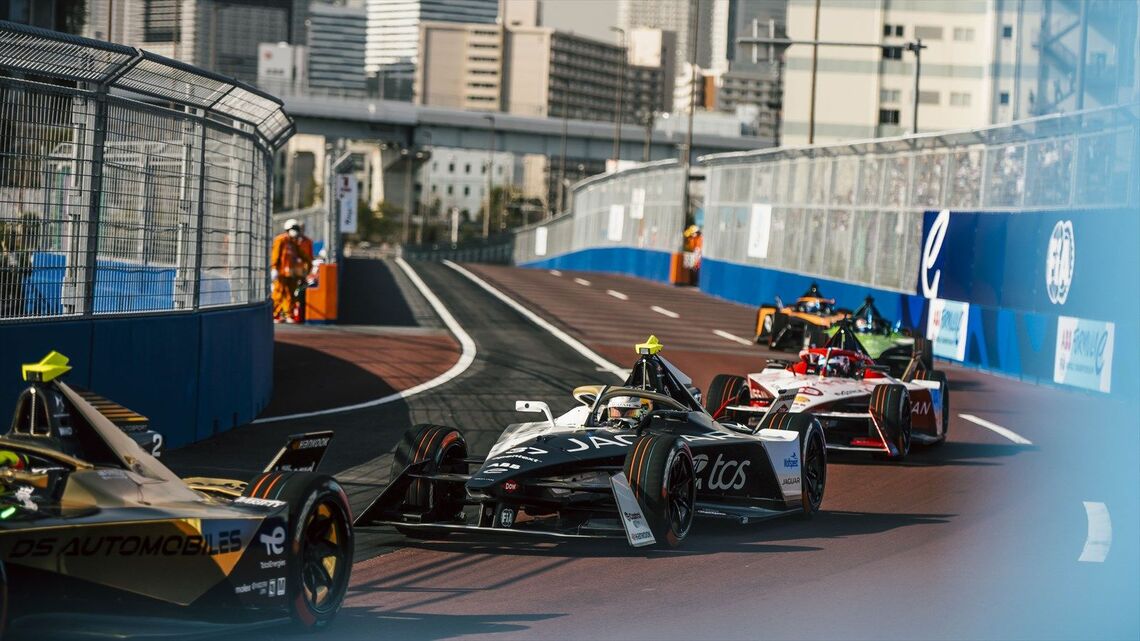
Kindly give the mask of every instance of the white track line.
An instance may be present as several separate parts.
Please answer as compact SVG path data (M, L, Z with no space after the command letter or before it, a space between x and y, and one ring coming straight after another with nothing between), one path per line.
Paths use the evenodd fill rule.
M1088 526L1086 542L1078 560L1082 562L1104 562L1110 549L1112 540L1112 529L1110 515L1105 503L1084 501L1083 503L1087 514Z
M751 346L753 342L722 330L717 329L712 331L712 333L722 338L747 346Z
M651 306L650 309L658 313L671 318L679 318L679 314L670 310L657 306Z
M543 329L598 366L603 371L607 371L624 380L627 376L628 370L619 367L591 350L583 344L551 324L471 272L451 261L443 260L444 264L466 277L474 283Z
M548 271L550 274L555 276L558 277L562 276L562 272L559 270L553 269Z
M587 287L591 285L591 282L588 280L580 278L573 278L574 282L578 284L583 286L587 286Z
M617 299L625 301L629 299L628 295L611 289L612 290L607 290L607 294Z
M1019 445L1032 445L1031 441L1012 431L1004 427L969 414L959 414L959 417L980 426L990 430L1002 436Z
M476 354L476 346L474 342L442 303L403 258L397 257L395 261L443 321L447 328L459 341L461 348L460 357L452 367L442 374L430 380L402 391L369 401L350 405L309 412L261 418L251 422L255 424L270 423L346 412L383 405L394 401L411 397L449 382L467 370L474 361Z

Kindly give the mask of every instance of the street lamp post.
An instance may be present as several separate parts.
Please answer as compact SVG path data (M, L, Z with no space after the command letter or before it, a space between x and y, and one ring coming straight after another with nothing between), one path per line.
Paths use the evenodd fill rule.
M620 157L621 131L623 104L624 83L626 74L626 64L628 57L625 30L619 27L613 26L609 30L619 33L621 37L621 60L619 76L617 99L617 105L615 117L614 148L613 154L615 171Z
M815 46L831 46L872 48L883 49L888 47L900 45L887 45L880 43L870 43L814 40L796 40L785 38L755 37L740 37L736 39L736 44L751 44L755 46L761 44L780 44L784 45L807 44ZM927 47L919 38L914 41L905 43L901 45L901 49L915 53L914 98L913 133L918 134L918 113L921 66L921 51ZM814 124L814 101L809 110L809 119ZM815 80L813 73L812 86L814 87Z
M490 122L490 132L488 148L487 175L487 199L483 222L483 236L485 240L489 237L493 185L492 181L493 171L493 157L495 149L495 121L493 115L486 115L483 117Z

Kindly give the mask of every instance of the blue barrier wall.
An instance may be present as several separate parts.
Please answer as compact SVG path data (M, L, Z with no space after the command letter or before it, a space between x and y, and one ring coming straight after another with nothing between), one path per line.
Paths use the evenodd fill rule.
M546 269L560 269L614 273L638 277L663 282L669 282L671 254L659 251L622 247L608 247L583 250L521 265L526 267Z
M70 357L73 368L65 380L97 392L150 418L153 428L163 434L169 447L186 444L251 421L268 404L272 390L273 330L269 303L195 313L157 314L125 318L101 318L66 321L46 321L0 324L0 345L4 345L4 362L10 369L0 372L0 402L11 408L23 385L17 364L37 361L53 349Z

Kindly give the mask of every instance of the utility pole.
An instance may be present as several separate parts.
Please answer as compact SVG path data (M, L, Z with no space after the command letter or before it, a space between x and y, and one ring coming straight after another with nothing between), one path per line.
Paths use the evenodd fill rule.
M557 190L557 210L560 214L564 209L564 192L567 138L568 122L568 107L567 103L569 94L568 87L563 87L562 116L561 146Z
M616 171L620 158L621 130L623 103L624 84L626 73L626 62L628 57L625 30L619 27L613 26L609 30L617 32L621 35L621 61L618 82L617 105L615 116L614 149L613 151L614 165Z
M736 39L737 44L751 44L755 47L760 44L776 44L781 45L810 44L814 46L830 46L876 48L880 50L897 45L886 45L879 43L869 43L813 40L796 40L785 38L742 37ZM917 133L918 111L919 102L918 101L920 82L921 67L920 63L921 51L927 47L919 38L915 41L904 43L900 48L914 53L916 58L914 81L914 110L913 133ZM813 73L812 96L809 118L809 143L814 142L814 92L815 86Z
M697 19L699 15L698 4L701 0L690 0L690 53L689 57L690 71L690 93L686 141L684 145L682 163L684 169L682 199L682 212L685 220L682 222L687 222L689 217L689 203L690 161L692 145L693 116L695 109L697 68L696 63L698 30L697 25Z
M809 109L808 144L814 144L815 112L818 59L819 33L820 13L820 0L815 0L813 44Z
M492 202L493 181L493 157L495 149L495 123L493 115L485 115L484 118L488 120L490 124L490 134L488 148L487 175L487 199L483 222L483 238L486 239L489 237Z
M655 119L655 112L651 110L647 110L644 114L644 120L645 130L643 146L643 156L642 161L647 163L650 159L650 149L653 126Z

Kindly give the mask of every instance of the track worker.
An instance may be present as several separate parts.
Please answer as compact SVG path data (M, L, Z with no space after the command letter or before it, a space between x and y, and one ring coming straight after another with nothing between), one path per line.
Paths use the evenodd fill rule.
M293 312L297 288L310 271L313 259L311 244L303 242L302 227L295 219L289 219L285 224L285 231L274 238L271 253L271 267L274 279L272 295L274 303L274 322L294 322Z

